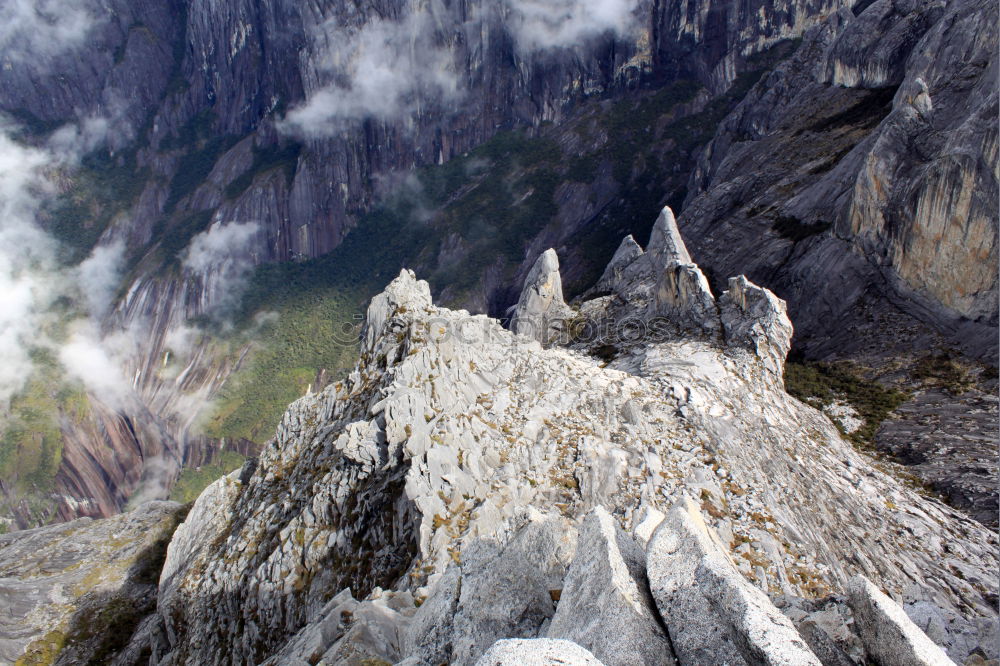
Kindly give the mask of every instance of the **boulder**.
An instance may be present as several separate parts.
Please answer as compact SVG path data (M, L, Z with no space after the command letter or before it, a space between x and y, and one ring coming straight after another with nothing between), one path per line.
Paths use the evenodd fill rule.
M935 644L910 619L899 605L876 587L872 582L862 576L856 576L847 585L848 604L853 612L855 627L863 642L868 656L880 666L955 666L953 662L940 647Z
M584 648L569 641L554 639L508 639L498 641L476 662L476 666L602 666L602 662Z
M440 578L428 598L419 606L403 636L403 654L418 659L419 663L438 664L451 662L451 649L453 622L461 585L461 574L458 565L451 565Z
M582 521L576 555L567 576L556 611L548 630L548 637L568 639L588 649L607 666L675 664L668 639L661 624L648 589L642 551L634 539L622 530L613 517L603 507L597 507Z
M576 543L576 532L566 519L558 516L545 517L536 513L536 517L518 530L505 545L499 546L495 541L484 539L475 542L461 552L462 577L458 602L453 624L452 664L471 664L498 639L536 637L541 626L552 617L555 611L554 598L563 587L563 579L572 560Z
M722 552L704 522L697 506L686 497L672 508L665 519L656 530L647 546L646 557L646 570L653 598L666 626L677 660L682 664L726 664L738 666L746 663L734 642L726 622L701 591L696 576L698 565L705 556Z
M725 620L738 648L748 664L764 666L821 666L820 660L814 655L788 618L777 609L763 592L749 583L736 569L728 558L721 554L710 554L703 557L696 571L696 580L701 592L709 601L719 616Z

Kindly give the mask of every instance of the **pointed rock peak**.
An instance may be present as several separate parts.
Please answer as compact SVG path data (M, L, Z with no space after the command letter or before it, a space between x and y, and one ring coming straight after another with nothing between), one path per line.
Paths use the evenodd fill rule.
M639 244L635 241L634 237L630 234L624 238L613 256L609 266L617 264L630 262L639 256L643 254L643 250Z
M719 303L726 344L750 348L762 361L766 368L776 375L779 380L783 377L784 363L791 346L793 327L787 315L785 302L769 290L752 283L744 275L729 279L729 288L720 298Z
M396 313L420 310L433 306L429 285L426 281L416 279L415 273L408 269L402 269L399 275L388 285L384 291L373 298L368 307L363 335L367 350L371 349L382 334L386 324Z
M669 206L664 206L653 227L646 252L654 255L663 262L664 266L679 264L690 264L692 261L679 232L674 214Z
M627 235L622 241L600 278L594 286L592 291L602 292L615 290L620 283L626 267L632 264L638 257L643 255L643 251L640 245L634 240L633 236Z
M525 335L546 344L562 329L563 322L573 314L564 301L558 258L554 249L548 249L537 259L527 277L511 321L511 330L521 335Z
M547 276L554 275L559 279L559 265L558 256L554 249L550 248L538 257L529 273L525 283L525 287ZM560 279L560 288L561 286L561 277Z

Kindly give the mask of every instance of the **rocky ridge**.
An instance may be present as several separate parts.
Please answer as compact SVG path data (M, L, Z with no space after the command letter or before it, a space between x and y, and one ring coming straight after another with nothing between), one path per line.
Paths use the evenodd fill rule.
M750 68L753 58L778 42L805 37L797 54L759 85L719 128L690 181L681 224L709 278L741 272L785 298L810 355L851 353L860 343L881 348L881 328L869 336L828 335L831 320L851 322L888 311L905 317L906 340L940 328L942 339L989 358L996 325L996 232L992 207L995 176L995 11L987 2L948 6L937 3L760 2L740 5L657 1L636 3L637 32L594 39L593 50L519 48L507 2L494 12L489 3L308 3L268 0L224 4L146 0L103 4L87 39L49 58L6 60L0 75L0 107L21 122L28 136L43 137L63 123L106 118L114 132L100 159L138 179L123 201L97 202L97 208L121 206L107 221L100 245L123 241L139 266L106 328L147 331L152 344L130 356L122 368L134 381L139 404L123 413L92 397L93 413L64 434L66 457L55 483L60 518L108 514L214 450L193 434L185 405L214 394L242 356L221 359L205 341L178 369L184 382L160 377L167 337L212 310L223 275L168 270L174 239L227 220L254 220L260 228L246 259L252 264L320 256L335 247L379 197L377 184L387 174L455 158L507 127L538 128L570 117L584 100L627 95L644 86L689 79L705 87L682 113L695 115ZM412 14L435 26L416 41L451 61L466 96L452 109L420 93L410 118L357 118L330 135L292 136L281 119L337 79L327 49L343 35L327 32L332 25L354 36L373 26L404 24ZM633 185L604 164L592 182L564 181L556 194L560 211L545 229L532 229L516 280L505 279L495 263L483 270L476 294L459 301L470 309L501 312L540 251L552 245L563 254L564 271L579 271L581 245L575 236ZM992 452L972 441L973 462L923 475L977 516L992 514L997 500L979 464ZM671 138L657 148L676 171L687 172ZM458 234L428 253L469 252ZM662 194L648 210L683 188L645 183ZM639 131L659 136L662 117ZM645 158L627 165L634 174L651 166ZM152 459L167 472L136 469ZM932 448L946 451L954 442L938 440ZM115 449L122 464L108 458L103 449ZM19 525L33 522L17 510Z
M334 248L380 197L380 182L416 166L438 164L459 156L507 128L533 128L564 119L584 100L623 93L682 74L671 64L686 59L706 31L704 11L693 30L685 21L675 26L681 3L657 1L631 3L633 25L625 31L601 30L569 43L521 44L517 31L520 2L353 3L252 0L226 4L165 0L80 4L84 38L42 47L35 58L7 54L0 72L0 109L19 125L19 137L38 144L62 125L104 124L107 140L83 159L86 174L61 173L60 189L72 206L94 210L69 226L75 250L124 245L130 266L113 313L103 324L110 335L141 330L150 340L121 363L125 376L134 377L136 404L114 410L93 394L87 418L62 434L66 459L53 483L58 518L110 515L157 485L168 486L179 468L211 455L214 449L192 431L189 405L213 396L242 356L224 358L205 341L177 369L183 383L161 376L167 338L183 333L192 320L211 315L218 304L216 288L228 278L215 267L197 274L175 270L177 257L194 233L232 220L251 221L260 228L246 257L251 265L321 256ZM334 126L298 132L286 122L292 110L319 96L348 74L333 65L337 47L381 30L402 30L415 45L408 54L431 54L461 94L442 100L435 90L414 89L405 113L383 116L370 112L334 120ZM682 73L716 90L726 89L749 56L785 37L794 37L839 3L797 1L770 8L770 3L728 16L723 40L703 47L728 63L712 76L703 68ZM499 296L493 266L482 272L482 294L469 299L468 306L484 309ZM22 528L37 521L13 488L0 486ZM86 192L87 173L95 169L118 185L97 194ZM594 211L573 210L558 233L565 234ZM618 197L603 174L597 206ZM567 183L561 200L585 186ZM117 451L123 463L108 459L105 449ZM35 35L17 36L30 44ZM516 267L522 277L531 266Z
M504 330L496 320L433 306L428 285L405 270L369 305L358 366L348 379L295 402L258 460L207 488L174 535L161 576L157 609L123 654L152 653L152 663L355 663L363 658L406 663L474 663L499 639L571 639L604 663L634 663L636 646L670 642L659 663L705 663L688 652L700 645L737 663L857 663L873 649L841 594L859 573L925 618L955 661L998 657L988 637L996 628L997 537L986 528L902 482L891 467L855 451L825 416L784 394L781 374L792 331L780 300L741 276L716 300L697 266L689 263L670 211L663 211L647 250L623 262L611 294L584 302L574 316L585 325L563 345L548 346ZM613 627L626 626L647 636L640 642ZM607 613L589 614L596 593ZM686 626L708 631L685 639ZM502 650L534 650L529 641Z

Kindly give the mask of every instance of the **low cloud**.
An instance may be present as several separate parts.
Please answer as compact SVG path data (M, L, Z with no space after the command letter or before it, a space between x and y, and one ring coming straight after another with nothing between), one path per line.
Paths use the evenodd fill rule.
M639 5L638 0L504 0L510 12L507 20L509 29L519 49L524 52L533 52L551 49L579 49L586 46L589 40L609 34L619 37L627 37L635 35L641 24L638 14Z
M200 277L204 291L203 303L209 307L209 314L218 320L225 318L238 306L245 290L250 272L257 262L255 254L260 228L256 222L242 223L233 222L227 223L216 222L206 231L199 234L193 238L184 256L183 267L188 273Z
M132 386L121 370L121 365L112 355L105 340L101 336L96 327L91 323L78 322L68 341L59 348L59 359L69 376L78 381L90 392L111 408L119 410L124 409L133 393Z
M35 64L41 58L50 58L82 45L98 20L100 8L88 0L5 0L0 6L0 57L4 62L30 61Z
M136 507L147 501L167 499L174 478L178 475L180 467L176 460L162 456L144 459L142 477L137 487L129 499L129 507Z
M124 262L124 243L119 239L108 244L95 247L90 256L78 265L74 271L77 286L90 316L100 321L109 312L120 284L122 267Z
M63 359L58 340L52 339L66 315L56 304L67 299L80 303L94 322L106 314L113 300L122 262L123 247L120 243L96 247L89 258L74 268L58 263L58 244L37 222L44 203L56 193L55 174L75 163L82 151L96 147L104 134L104 123L96 120L56 132L44 148L22 145L11 137L12 125L0 124L0 408L23 387L33 370L32 353L40 349L56 350ZM85 367L81 358L84 347L99 346L99 336L93 332L85 338L73 339L66 361L71 364L74 376Z
M49 310L57 295L60 281L55 273L55 243L34 222L44 197L54 189L47 176L52 159L45 151L20 145L0 130L0 404L4 404L22 388L32 369L31 349L43 334Z
M48 149L62 162L68 164L76 164L84 156L106 143L112 131L113 124L119 124L121 120L98 116L91 116L74 123L68 124L56 130L48 139ZM120 132L123 128L115 127L114 129Z
M312 51L319 63L316 74L324 83L308 93L304 103L290 111L278 126L284 132L311 138L333 135L366 118L382 121L410 121L428 108L448 110L464 98L465 62L460 62L448 36L458 39L457 43L479 39L480 34L499 25L510 34L519 53L526 56L540 51L569 49L583 54L593 47L593 39L609 35L626 38L636 36L641 28L639 0L493 0L468 14L446 8L442 3L407 3L398 19L376 17L359 26L328 21L314 31Z
M435 27L438 22L430 7L413 8L397 20L376 18L359 27L343 25L330 21L318 28L314 37L317 51L321 53L320 70L333 80L309 95L306 103L290 112L281 126L287 131L312 136L334 133L350 123L370 118L386 121L416 115L430 99L436 104L448 104L460 98L461 90L451 51L435 41Z

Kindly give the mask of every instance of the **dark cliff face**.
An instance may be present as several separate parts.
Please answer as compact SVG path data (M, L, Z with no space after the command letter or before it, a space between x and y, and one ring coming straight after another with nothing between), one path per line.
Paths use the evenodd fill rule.
M853 328L834 325L842 317L857 317L862 307L890 308L945 334L954 345L995 360L997 313L997 179L994 167L997 141L996 7L989 3L966 3L945 7L935 2L893 3L886 0L871 4L858 17L845 10L808 34L799 52L752 92L723 123L692 177L691 193L681 223L699 260L721 274L738 265L788 299L801 346L817 355L849 351L874 340L859 340Z
M0 107L24 123L26 140L42 138L63 123L103 117L110 130L97 167L85 158L81 173L107 176L115 211L86 222L94 240L126 244L126 277L104 329L129 331L144 340L122 363L136 390L136 403L126 409L95 408L91 419L68 426L56 493L67 497L60 514L107 515L153 478L135 471L155 460L168 484L181 464L206 456L195 405L211 401L246 356L249 343L215 345L211 334L200 337L168 373L179 333L233 305L226 283L265 263L331 256L348 236L391 232L393 237L350 246L407 245L372 259L371 276L406 265L420 269L447 303L501 315L539 252L559 247L568 286L587 289L623 234L648 234L648 220L663 203L686 204L681 223L698 261L717 276L744 271L790 300L792 318L817 354L847 349L852 341L824 323L872 308L903 309L915 324L983 335L996 325L995 295L996 227L987 202L995 200L996 106L992 27L974 31L988 7L948 8L933 4L876 2L854 17L847 2L732 3L642 0L616 22L541 30L527 22L517 0L439 3L266 0L213 3L158 0L93 9L87 37L35 60L6 61L0 72ZM225 260L192 268L183 261L192 239L229 224L253 225ZM419 168L417 213L375 226L413 167ZM920 112L922 84L929 89L935 112ZM366 57L371 45L390 45L380 60ZM961 252L971 238L978 260L969 262ZM794 57L789 46L804 33L808 35ZM98 451L106 447L122 453L114 462ZM405 225L419 218L427 233ZM380 276L359 290L381 288ZM458 184L435 189L435 178ZM754 77L774 69L757 88Z
M0 72L1 107L38 121L40 129L92 115L112 117L138 149L137 166L150 169L145 189L117 234L127 237L137 253L158 235L152 221L165 218L164 228L176 227L185 214L213 210L224 218L258 219L267 231L261 258L281 260L328 253L373 201L373 181L379 174L445 161L485 141L499 129L560 121L582 98L626 89L646 79L672 80L692 76L716 92L726 90L751 54L799 33L835 7L820 3L795 3L730 11L724 7L663 2L638 2L627 26L611 33L597 30L536 35L518 22L517 2L464 2L444 4L252 2L188 4L162 1L115 5L107 16L97 13L87 41L35 66L24 64ZM352 40L363 42L371 25L425 29L432 34L412 42L412 51L432 51L435 65L446 65L451 95L431 79L403 92L404 112L386 115L346 110L347 118L300 123L281 134L274 125L306 100L314 100L344 75L344 68L331 67L330 58L353 56ZM261 152L280 151L291 175L283 181L252 170L267 160L245 161L251 147ZM185 172L195 170L204 178L214 165L216 186L185 183ZM343 54L336 44L345 39L350 43ZM384 107L397 102L387 90Z

